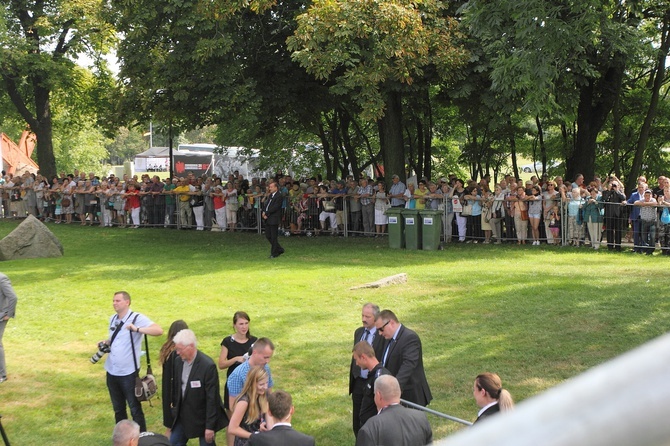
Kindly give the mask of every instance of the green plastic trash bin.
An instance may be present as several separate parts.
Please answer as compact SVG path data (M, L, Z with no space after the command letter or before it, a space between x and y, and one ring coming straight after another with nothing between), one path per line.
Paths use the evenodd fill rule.
M402 214L404 225L405 245L406 249L416 250L421 249L421 225L419 213L419 210L415 209L403 209Z
M388 218L388 225L389 247L395 249L401 249L405 247L404 238L404 222L401 213L403 209L401 208L390 208L385 211Z
M439 249L440 245L442 224L441 219L444 211L434 210L422 210L419 211L422 229L422 244L424 250L435 250Z

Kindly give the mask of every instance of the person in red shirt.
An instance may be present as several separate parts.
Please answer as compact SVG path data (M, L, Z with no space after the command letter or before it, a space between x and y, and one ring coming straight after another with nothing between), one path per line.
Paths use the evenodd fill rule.
M226 230L226 202L224 196L224 190L222 186L220 178L216 178L214 187L211 195L213 199L213 203L215 214L216 223L219 227L219 230L223 232Z
M129 183L128 188L124 196L126 200L126 205L129 210L131 214L132 222L133 225L132 228L139 228L140 220L140 202L139 191L134 183Z

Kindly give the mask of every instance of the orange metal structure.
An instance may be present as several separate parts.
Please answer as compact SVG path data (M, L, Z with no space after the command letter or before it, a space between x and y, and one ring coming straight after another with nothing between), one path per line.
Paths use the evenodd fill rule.
M33 152L36 142L36 137L32 132L24 131L21 136L19 144L14 143L5 133L0 133L0 151L4 164L4 169L7 174L21 174L26 171L36 173L39 169L38 164L32 160L31 156Z

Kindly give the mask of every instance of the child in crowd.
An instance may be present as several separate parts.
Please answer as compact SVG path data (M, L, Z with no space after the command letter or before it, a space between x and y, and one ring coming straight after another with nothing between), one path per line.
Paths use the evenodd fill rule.
M554 205L550 211L548 212L547 217L549 221L549 228L552 234L553 238L553 244L556 245L560 244L560 240L559 236L560 230L560 213L558 205Z

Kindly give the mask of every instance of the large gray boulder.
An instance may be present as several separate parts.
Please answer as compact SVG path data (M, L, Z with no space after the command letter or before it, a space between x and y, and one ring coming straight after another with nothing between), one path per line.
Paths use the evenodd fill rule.
M61 244L54 234L45 225L32 215L29 215L17 228L0 241L0 260L10 260L32 258L40 258L63 257L63 248Z

